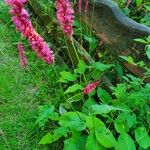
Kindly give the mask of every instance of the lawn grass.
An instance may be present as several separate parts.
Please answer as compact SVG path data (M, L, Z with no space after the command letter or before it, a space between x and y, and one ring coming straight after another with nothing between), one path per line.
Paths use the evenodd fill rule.
M53 68L44 63L39 59L36 58L34 53L30 52L27 44L24 39L21 38L19 33L16 32L14 26L11 22L10 15L8 14L9 8L1 0L0 5L0 65L0 125L0 150L38 150L43 149L41 150L47 149L47 147L38 145L40 139L44 133L39 129L35 127L36 118L38 117L39 111L38 112L39 105L46 104L50 103L52 98L51 92L55 93L54 92L52 87L56 84L55 76L56 78ZM22 40L28 50L26 52L27 56L31 55L30 59L28 59L28 67L23 69L20 65L19 58L17 50L17 43Z

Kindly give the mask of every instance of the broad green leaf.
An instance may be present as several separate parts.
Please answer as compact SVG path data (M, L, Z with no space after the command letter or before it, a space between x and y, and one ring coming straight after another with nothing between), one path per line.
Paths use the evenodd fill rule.
M54 135L61 136L65 136L69 130L68 128L64 127L60 127L58 128L53 131Z
M112 98L111 97L107 91L101 88L98 88L97 91L97 95L99 98L103 103L107 103L107 104L112 101Z
M128 134L123 132L124 133L121 133L120 137L119 135L118 143L116 145L115 150L136 150L136 148L133 140Z
M122 122L119 122L115 121L114 124L115 128L118 133L127 132L129 131L129 129L126 123Z
M147 45L146 48L146 54L149 59L150 59L150 45Z
M43 144L46 145L44 144L49 144L54 142L58 140L61 136L60 135L56 135L49 133L48 133L44 136L43 136L39 143L39 144Z
M137 122L136 119L136 115L133 113L126 112L122 112L122 114L121 112L115 120L114 124L117 131L117 132L122 133L123 131L128 132L131 127L135 126Z
M86 143L86 145L85 150L107 150L105 148L101 146L97 140L95 135L94 132L91 132L88 137Z
M98 127L100 128L96 128L95 131L96 138L101 145L107 148L115 147L116 143L116 141L113 135L110 130L105 127Z
M77 77L76 75L71 73L72 72L63 71L59 73L61 74L61 75L64 80L71 81L75 81Z
M95 62L93 65L94 68L100 71L105 71L113 67L115 65L111 64L104 64L100 62Z
M135 138L137 142L142 148L147 149L148 149L148 146L150 149L150 136L148 134L148 132L147 132L145 127L140 127L136 129L135 132Z
M89 117L86 118L86 122L87 126L90 130L94 130L101 127L105 127L105 124L99 119L98 118L89 116Z
M73 93L77 91L78 90L82 90L84 88L79 84L75 84L71 86L63 93L65 94L69 93Z
M41 126L45 125L44 124L48 119L52 114L53 116L54 110L55 109L53 105L51 106L46 105L46 106L43 107L41 112L38 118L37 117L36 123L37 123Z
M62 150L78 150L77 146L74 140L75 139L69 138L71 139L66 139L64 142L64 149Z
M83 62L85 61L80 60L78 66L78 67L79 68L75 69L75 73L83 74L87 68L88 66Z
M109 113L109 112L118 110L121 111L129 111L129 110L119 107L115 107L105 104L100 105L96 104L92 106L92 110L93 110L95 114L102 114Z
M65 127L68 127L74 130L81 131L85 129L86 127L85 120L86 122L86 116L80 112L67 112L61 116L60 119L59 124Z

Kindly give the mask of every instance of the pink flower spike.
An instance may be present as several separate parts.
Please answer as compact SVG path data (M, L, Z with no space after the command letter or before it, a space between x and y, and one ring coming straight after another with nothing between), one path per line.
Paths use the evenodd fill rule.
M22 67L26 67L27 65L27 61L24 53L24 49L22 43L19 43L18 46L18 50L20 58L21 65Z
M100 85L100 80L96 80L98 81L94 81L94 82L89 84L84 88L83 93L84 94L88 94L93 91L97 86L98 88L99 83Z
M24 8L24 6L27 1L28 0L6 0L6 2L11 8L10 12L12 15L12 20L15 25L17 30L20 31L22 36L28 39L29 42L32 48L37 54L37 56L41 58L44 61L49 64L55 63L54 62L54 56L53 52L49 47L48 45L41 36L37 33L32 25L32 21L31 23L29 16L30 17L28 13Z
M72 9L71 2L68 0L56 0L56 8L57 10L56 15L62 29L67 36L71 37L73 34L73 26L74 10Z

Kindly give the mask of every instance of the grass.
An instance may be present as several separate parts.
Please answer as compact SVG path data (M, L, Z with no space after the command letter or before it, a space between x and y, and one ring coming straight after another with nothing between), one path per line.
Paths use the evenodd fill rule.
M16 32L14 27L11 22L10 15L8 14L9 8L1 0L0 5L0 40L0 100L0 149L3 150L38 150L43 149L41 150L47 149L47 147L38 145L40 139L44 133L40 129L35 127L35 122L37 117L39 113L39 105L47 104L51 103L52 95L51 93L54 93L54 89L52 87L56 84L55 75L53 68L44 63L39 59L36 58L34 53L30 51L28 47L26 42L21 38L19 33ZM17 48L17 42L22 41L27 49L26 54L28 56L32 56L28 60L28 68L21 68L18 55Z

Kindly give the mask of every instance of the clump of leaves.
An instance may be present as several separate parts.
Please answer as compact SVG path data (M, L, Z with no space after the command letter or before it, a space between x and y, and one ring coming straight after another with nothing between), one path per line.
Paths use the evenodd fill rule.
M111 87L112 92L106 91L102 86L97 88L98 89L88 95L83 95L82 90L86 83L84 80L84 75L88 81L99 78L114 66L113 64L104 64L100 62L97 62L89 66L82 61L80 61L77 68L73 72L65 71L60 72L61 77L58 82L60 82L63 84L64 92L66 99L64 103L60 104L59 108L52 106L46 107L46 110L41 115L36 122L44 122L48 119L56 123L57 127L53 130L45 135L40 141L39 144L50 144L59 140L63 138L64 145L63 149L68 150L71 148L77 150L81 149L92 150L93 148L97 150L101 149L104 150L112 148L116 150L122 150L127 149L132 150L139 149L146 149L150 148L150 138L149 134L150 118L150 108L149 104L150 94L150 83L145 84L142 79L140 79L129 74L123 77L123 82ZM92 72L100 73L96 75ZM93 75L89 74L89 70Z

